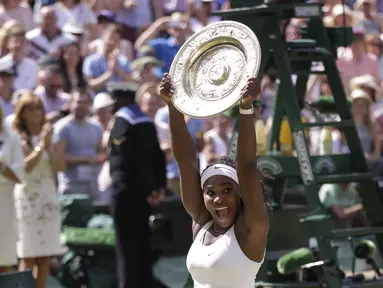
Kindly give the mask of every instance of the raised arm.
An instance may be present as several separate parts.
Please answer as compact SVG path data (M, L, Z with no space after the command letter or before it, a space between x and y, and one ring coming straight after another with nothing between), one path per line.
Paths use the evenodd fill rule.
M165 30L166 25L169 21L169 17L162 17L158 19L140 35L136 41L134 45L134 47L138 52L142 46L146 45L152 40L159 34L161 30Z
M240 113L239 126L239 133L237 151L237 171L240 190L244 206L244 211L239 220L242 219L244 224L249 232L249 236L253 242L253 247L258 247L255 252L254 258L262 260L267 241L267 237L269 226L269 221L267 212L265 208L261 183L261 177L256 165L256 159L257 149L255 128L253 121L252 104L259 94L260 90L259 84L257 80L252 78L247 83L241 92L242 96L240 108L246 111ZM247 112L249 114L243 114Z
M191 216L196 223L201 224L209 214L205 207L203 200L203 193L200 186L200 179L197 161L197 156L196 147L189 132L184 119L184 115L177 110L172 103L171 98L173 95L174 88L171 82L170 75L166 73L161 83L160 93L165 102L167 103L169 111L169 122L173 153L177 162L180 173L181 187L181 196L183 204L186 210Z

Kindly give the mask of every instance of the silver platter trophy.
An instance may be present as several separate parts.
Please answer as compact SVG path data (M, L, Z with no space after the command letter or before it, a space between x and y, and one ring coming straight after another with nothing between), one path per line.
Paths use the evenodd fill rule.
M257 37L250 28L240 23L232 21L220 21L207 26L189 38L180 49L173 61L169 72L172 78L175 90L172 99L174 106L182 113L194 118L209 118L220 114L234 106L240 99L240 92L248 78L257 76L261 61L261 48Z

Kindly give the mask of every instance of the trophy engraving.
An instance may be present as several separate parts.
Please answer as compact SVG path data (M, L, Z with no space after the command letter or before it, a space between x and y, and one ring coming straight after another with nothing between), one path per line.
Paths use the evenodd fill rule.
M251 29L240 23L232 21L222 21L209 25L188 39L179 51L173 61L170 71L175 89L172 99L174 106L184 114L196 118L206 118L218 115L235 105L239 99L241 90L248 77L255 77L259 71L261 60L261 49L258 39Z

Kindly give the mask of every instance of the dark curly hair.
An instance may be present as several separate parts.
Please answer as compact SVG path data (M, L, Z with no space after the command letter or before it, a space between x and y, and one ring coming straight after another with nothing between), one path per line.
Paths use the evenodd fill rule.
M271 214L272 216L273 206L273 197L272 197L274 189L274 178L271 174L266 172L267 171L262 171L258 169L261 176L261 185L263 194L264 204L265 207L270 218ZM236 161L235 161L231 158L227 156L223 156L215 162L211 164L210 164L204 169L202 173L211 166L215 164L222 164L227 165L235 169L236 169ZM243 206L243 203L241 199L241 206Z

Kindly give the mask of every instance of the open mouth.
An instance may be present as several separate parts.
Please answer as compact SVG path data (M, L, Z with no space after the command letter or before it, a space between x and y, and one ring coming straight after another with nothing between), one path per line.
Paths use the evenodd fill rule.
M226 219L229 215L229 211L230 213L229 207L220 207L222 208L217 208L216 211L217 214L220 219Z

